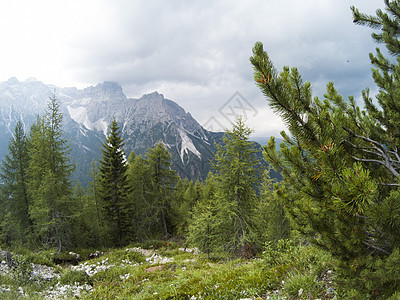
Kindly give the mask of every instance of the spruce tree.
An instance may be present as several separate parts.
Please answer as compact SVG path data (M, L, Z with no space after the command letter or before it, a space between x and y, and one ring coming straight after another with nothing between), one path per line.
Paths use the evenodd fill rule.
M109 128L108 135L102 146L102 158L99 165L102 205L106 216L105 220L108 227L111 240L114 245L122 245L128 241L131 233L129 230L132 221L129 214L131 204L128 197L129 191L129 185L127 179L127 171L128 167L126 158L124 152L124 144L118 124L114 118Z
M277 72L260 42L256 43L253 49L253 55L250 59L254 69L254 78L274 111L283 118L290 133L281 132L285 141L278 152L273 137L265 148L266 155L274 167L283 173L283 182L276 191L290 217L292 226L303 234L311 242L331 253L338 260L337 279L345 286L358 290L361 298L389 298L399 291L400 281L399 270L400 224L400 193L398 188L399 170L399 146L398 121L400 97L399 88L399 54L400 50L399 1L385 1L387 14L378 9L376 17L365 16L353 7L354 22L380 30L372 36L385 45L396 61L384 57L378 48L376 55L370 54L374 79L379 88L377 106L369 95L369 89L363 91L365 109L358 108L353 97L345 101L330 82L323 100L312 96L311 83L303 82L297 69L285 67L281 73Z
M1 215L5 216L9 214L8 220L13 220L14 224L2 224L3 228L8 228L16 233L14 235L17 240L13 241L13 242L25 244L30 236L32 237L32 220L29 215L29 207L31 203L27 190L28 178L27 171L29 163L29 159L27 142L27 138L21 121L18 121L15 128L14 135L9 141L8 152L3 161L0 168L0 176L2 184L1 189L3 202Z

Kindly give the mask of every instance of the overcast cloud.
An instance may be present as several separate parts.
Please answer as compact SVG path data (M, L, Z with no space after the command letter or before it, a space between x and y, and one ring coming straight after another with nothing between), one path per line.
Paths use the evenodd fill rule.
M156 90L167 98L175 101L188 111L202 124L213 128L229 126L230 116L222 109L227 101L231 99L230 105L247 104L248 125L255 130L254 136L278 135L283 126L279 119L272 113L261 93L254 84L249 59L255 41L261 41L279 70L285 65L298 67L304 79L312 83L315 96L321 96L328 81L334 81L341 95L360 97L362 88L370 87L374 90L368 55L377 45L372 42L370 29L357 26L352 23L350 6L354 5L364 12L374 13L377 8L383 7L383 0L250 0L246 1L128 0L70 0L66 1L42 0L33 1L9 0L0 3L0 81L15 76L21 81L33 76L44 82L62 87L75 86L82 88L106 81L119 82L127 96L136 98Z

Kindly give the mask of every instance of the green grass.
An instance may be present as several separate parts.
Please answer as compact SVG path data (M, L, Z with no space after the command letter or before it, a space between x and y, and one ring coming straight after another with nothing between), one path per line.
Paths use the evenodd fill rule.
M266 245L265 250L259 258L248 260L235 259L207 260L205 254L194 254L180 251L175 243L155 242L144 245L159 256L166 257L173 261L151 264L142 253L126 250L132 247L106 250L101 257L80 262L80 266L72 267L68 265L58 266L59 278L55 278L50 282L34 280L27 280L23 286L24 296L17 290L22 282L10 274L0 276L0 295L0 299L40 299L51 290L64 289L68 291L63 294L68 299L76 299L74 292L77 286L91 291L80 291L80 299L238 299L242 298L263 299L280 299L284 297L288 299L332 299L335 295L327 293L327 288L336 291L330 271L334 267L330 258L320 251L309 246L297 246L289 241L276 245ZM30 253L24 253L25 260L36 262L40 261L53 266L51 252ZM82 264L93 271L92 277L87 274Z

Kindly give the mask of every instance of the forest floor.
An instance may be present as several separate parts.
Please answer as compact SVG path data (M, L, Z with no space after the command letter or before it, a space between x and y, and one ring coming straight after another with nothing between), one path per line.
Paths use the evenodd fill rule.
M136 245L119 249L109 249L105 251L93 251L85 250L58 254L49 250L16 254L1 251L0 278L0 299L163 299L332 299L336 299L336 291L331 268L331 260L314 248L302 246L283 246L278 251L267 247L260 257L249 259L235 259L221 258L207 259L206 255L195 248L189 249L172 242L156 242L140 246Z

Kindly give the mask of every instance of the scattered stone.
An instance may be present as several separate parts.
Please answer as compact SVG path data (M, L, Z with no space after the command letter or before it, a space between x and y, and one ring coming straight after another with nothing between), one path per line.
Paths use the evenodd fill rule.
M53 279L54 278L60 278L60 275L56 273L55 269L51 267L43 265L35 264L31 264L32 268L31 278L36 279L36 278L40 278L44 280L49 281Z
M71 266L71 270L78 271L84 271L88 276L92 276L99 272L102 272L107 270L115 266L114 264L108 264L108 258L104 259L106 260L102 260L101 264L99 261L97 264L88 264L88 262L82 263L77 266Z
M147 257L146 260L148 262L151 264L165 264L171 262L175 261L174 260L173 258L163 257L154 253L151 257Z
M197 248L178 248L179 251L191 253L196 255L200 254L200 250Z
M96 251L93 253L91 253L88 255L89 259L93 259L98 258L104 254L104 252Z
M4 275L9 273L10 272L10 268L6 261L2 260L0 264L0 272Z
M133 252L131 251L137 252L144 256L150 256L154 254L155 252L155 250L143 249L139 247L133 247L135 248L130 248L126 249L126 252Z
M78 298L80 297L82 293L89 292L92 290L92 286L85 284L81 285L77 283L73 285L62 285L58 283L53 287L39 294L44 295L44 299L60 299L61 297L70 296L72 295L73 297Z

